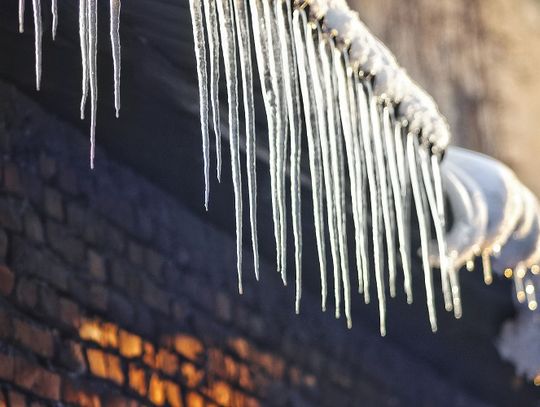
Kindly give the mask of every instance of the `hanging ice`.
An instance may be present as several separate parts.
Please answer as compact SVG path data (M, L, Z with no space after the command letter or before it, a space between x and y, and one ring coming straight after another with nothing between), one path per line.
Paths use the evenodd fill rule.
M221 147L221 128L220 117L219 94L219 83L220 69L219 65L220 51L218 24L216 5L216 0L204 0L204 8L208 45L210 57L210 87L211 109L215 136L216 152L216 166L217 178L220 183L221 179L221 170L222 166Z
M221 42L223 53L225 71L227 87L229 120L229 140L233 183L234 189L236 233L237 257L238 289L241 294L243 292L242 271L242 191L239 142L238 93L236 53L236 43L234 33L234 20L232 6L230 0L226 0L217 2L217 7L220 24ZM203 47L200 52L206 52ZM198 15L200 18L200 7Z
M51 0L51 4L52 22L52 36L53 42L56 38L56 36L58 24L58 9L57 0Z
M119 117L120 103L120 89L121 67L121 50L119 29L120 25L121 0L110 0L110 34L112 51L114 75L114 100L116 116L117 118Z
M97 112L98 89L97 84L97 30L98 26L97 17L97 0L88 0L88 18L87 22L88 32L88 69L91 105L90 143L90 166L92 170L94 168L95 146L95 135Z
M19 33L23 33L24 31L24 25L25 5L25 1L27 0L19 0L18 14L19 18Z
M208 128L208 99L207 76L206 53L204 30L203 26L201 0L190 0L190 11L192 20L196 59L200 101L200 117L203 153L204 178L205 182L204 202L206 210L208 210L209 200L209 166L210 154ZM228 23L233 24L232 18ZM225 22L220 23L225 25Z
M82 77L82 93L80 107L80 117L82 121L85 116L85 107L88 94L88 88L89 84L88 73L89 68L88 63L88 0L79 0L79 31L81 55Z
M36 88L39 92L41 86L42 64L42 36L43 32L42 23L41 0L32 0L33 7L33 11L35 44L35 62L36 84Z

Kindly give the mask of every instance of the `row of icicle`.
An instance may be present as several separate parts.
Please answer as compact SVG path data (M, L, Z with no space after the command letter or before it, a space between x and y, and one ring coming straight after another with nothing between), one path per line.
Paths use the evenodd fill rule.
M79 0L79 30L82 68L82 95L80 109L81 120L85 117L86 100L90 94L90 167L94 169L96 119L97 115L98 86L97 79L97 52L98 30L98 0ZM110 38L112 51L114 71L114 101L117 118L120 108L120 80L121 54L119 29L120 25L120 18L121 0L110 0ZM42 6L41 0L32 0L33 19L34 23L36 88L39 92L41 87L42 67L42 39L43 35ZM58 0L51 0L52 28L52 39L55 40L58 26ZM18 6L19 18L19 32L24 33L24 24L26 0L19 0Z
M432 147L431 140L421 136L421 130L408 126L406 114L398 115L394 101L374 94L374 76L369 72L362 72L350 62L348 50L322 22L311 20L303 7L295 7L290 1L252 0L190 0L200 96L200 108L205 180L205 205L208 209L210 177L210 151L209 122L211 117L216 141L217 178L221 174L220 122L218 93L220 52L223 56L227 96L230 149L234 191L237 244L238 291L242 292L242 175L240 157L240 132L245 132L249 210L255 274L259 279L259 262L256 217L256 135L254 126L252 48L255 52L268 128L270 180L277 268L285 285L287 281L287 205L291 206L296 286L296 309L299 313L302 284L302 247L300 166L302 135L305 131L311 180L314 225L320 269L322 308L326 309L328 290L326 232L329 237L336 317L344 310L348 326L352 326L351 307L352 280L350 271L354 269L358 285L354 289L363 294L366 303L370 302L370 259L373 259L376 291L379 306L381 334L385 334L387 284L391 297L396 296L398 267L402 269L407 302L412 302L410 210L414 201L418 218L429 319L433 332L437 329L433 277L428 255L432 222L435 229L441 261L441 280L446 309L461 315L459 287L455 270L447 267L446 258L444 200L439 166L442 152ZM349 264L348 232L354 235L354 263ZM245 129L239 117L239 88L241 84ZM290 202L285 189L287 173L290 180ZM387 283L384 271L385 251L389 273ZM405 106L413 108L418 99L412 99ZM347 224L349 209L352 214L352 226ZM370 239L373 252L369 256Z
M468 157L453 150L441 172L441 159L448 143L448 130L433 101L399 68L389 51L372 36L341 0L312 0L311 5L267 0L190 0L198 75L205 184L205 206L208 210L210 175L210 114L215 137L217 179L221 178L221 150L219 86L221 56L224 63L227 89L229 140L234 190L237 243L237 265L239 289L242 293L242 176L240 152L243 146L246 154L249 214L255 275L259 279L259 263L257 231L256 139L254 109L252 49L255 53L268 127L271 193L277 268L285 285L287 281L287 205L291 207L296 287L296 311L299 312L302 291L301 162L302 140L306 140L311 181L313 216L321 282L322 309L326 309L328 293L327 268L332 268L333 293L336 318L344 310L348 327L351 323L352 269L357 281L356 290L370 303L370 264L373 264L380 319L381 334L385 335L386 295L396 296L398 271L402 270L404 291L408 302L412 302L411 237L411 209L416 207L422 264L430 325L436 331L435 299L432 266L439 267L445 308L459 318L462 312L457 269L464 264L471 270L475 256L482 256L485 282L491 283L491 258L494 254L505 276L514 278L517 299L536 311L535 277L539 274L540 250L538 204L519 205L518 199L531 201L507 170L499 171L509 191L500 214L488 213L489 196L479 197L482 184L456 168L467 163ZM82 92L80 115L84 120L86 101L90 95L91 137L90 162L93 169L97 104L97 0L79 0L79 27L82 68ZM114 99L117 118L120 110L120 0L110 0L110 36L114 69ZM36 88L40 90L42 55L42 13L40 0L32 0L35 38ZM524 236L528 237L532 252L527 259L506 263L505 249L515 241L527 249ZM460 214L460 221L446 232L443 186L443 178L454 214ZM51 0L52 36L55 40L58 24L57 0ZM24 32L25 0L19 0L19 32ZM471 174L481 174L484 167L492 175L498 172L485 163ZM354 236L353 254L349 259L348 232ZM245 117L239 118L240 88ZM239 134L244 131L246 144L241 147ZM435 232L435 251L432 247L431 230ZM286 189L286 176L290 181L289 200Z

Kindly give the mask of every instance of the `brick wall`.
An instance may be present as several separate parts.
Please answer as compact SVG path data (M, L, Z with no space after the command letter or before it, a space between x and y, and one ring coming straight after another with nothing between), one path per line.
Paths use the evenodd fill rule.
M87 141L74 130L41 110L15 89L0 83L0 316L0 406L76 405L81 406L200 406L319 405L406 406L410 405L483 406L454 384L441 377L428 366L378 338L376 324L347 332L342 322L320 312L317 294L305 293L302 316L294 316L292 287L283 288L273 267L262 264L262 283L256 284L250 272L246 279L245 296L237 295L234 238L210 226L130 170L110 161L102 150L97 152L97 170L88 171Z

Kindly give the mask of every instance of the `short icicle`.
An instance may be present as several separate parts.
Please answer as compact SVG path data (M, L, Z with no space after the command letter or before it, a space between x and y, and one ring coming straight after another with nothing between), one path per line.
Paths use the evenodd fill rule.
M236 230L237 261L238 287L240 293L243 293L242 272L242 190L240 161L239 138L238 97L238 87L236 53L236 47L234 29L234 22L232 6L229 0L217 1L221 40L224 62L228 100L229 122L229 139L233 182L234 190Z
M95 145L95 136L97 113L98 87L97 80L97 33L98 25L97 0L88 0L87 4L88 10L87 18L88 40L88 72L90 89L91 109L90 146L90 168L94 169Z
M312 130L317 127L316 112L310 102L313 98L313 90L310 86L311 80L308 67L307 66L305 44L302 35L307 19L304 10L295 10L293 13L293 27L296 49L296 54L304 111L308 144L309 163L311 176L315 231L316 237L321 279L321 286L323 291L326 286L326 253L324 237L324 226L322 180L321 179L321 161L319 143L316 139L318 132Z
M386 298L382 256L382 233L381 229L382 217L379 208L380 203L377 178L375 167L375 161L372 149L372 130L366 92L361 81L357 81L357 95L359 99L360 113L362 128L362 137L369 189L371 211L373 246L373 254L377 291L379 311L380 327L380 332L382 336L386 336ZM368 290L364 282L364 291Z
M42 66L42 40L43 32L42 21L41 0L32 0L33 8L33 13L35 37L35 66L36 84L36 88L39 92L41 86Z
M121 69L121 48L119 28L120 28L120 22L121 0L110 0L110 35L113 60L114 82L114 95L115 113L117 118L119 117L120 105L120 91Z
M19 0L18 14L19 20L19 33L23 33L24 31L24 24L25 8L25 4L26 0Z
M249 202L249 211L255 276L259 281L259 260L257 226L257 196L256 173L256 147L255 124L253 90L253 73L251 61L251 47L248 26L249 21L247 11L246 0L233 0L236 26L239 38L238 47L241 64L242 85L246 133L246 151L247 175Z
M208 99L207 76L206 53L206 49L202 15L201 0L189 0L195 49L200 103L200 118L203 154L203 161L205 186L204 199L204 203L206 210L208 210L210 181L209 178L209 165L210 157L208 127Z
M431 267L429 261L429 255L428 226L425 214L424 201L422 194L421 180L418 173L418 160L417 156L418 146L418 141L415 135L409 132L407 135L407 146L406 148L413 195L418 219L421 244L422 263L423 267L426 295L429 318L432 331L436 333L437 327L437 323L434 298L433 281Z
M218 23L216 5L216 0L204 0L204 10L207 33L207 40L210 58L210 93L212 120L215 137L216 153L216 176L219 183L221 180L222 159L221 148L221 129L220 116L219 93L219 86L220 66L219 62L220 56L219 30Z
M80 44L81 56L82 78L82 86L81 91L82 91L80 107L80 117L82 121L85 116L85 111L86 101L88 94L89 81L88 74L89 67L88 66L88 3L87 5L88 0L79 0L79 30Z
M58 7L57 0L51 0L51 4L52 22L52 38L54 42L56 38L57 29L58 25Z

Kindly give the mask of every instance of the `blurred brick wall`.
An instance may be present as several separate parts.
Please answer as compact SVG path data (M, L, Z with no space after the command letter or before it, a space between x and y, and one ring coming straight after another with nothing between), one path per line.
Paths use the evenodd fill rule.
M71 128L46 114L13 88L0 83L0 377L0 406L140 406L201 406L318 405L408 406L422 399L422 405L455 406L485 406L421 362L398 350L387 340L382 354L376 327L347 332L342 322L320 313L318 298L305 292L301 317L293 314L293 287L283 288L274 269L263 264L261 285L256 285L250 272L245 296L236 295L235 249L234 239L199 220L171 198L129 170L108 160L104 152L98 151L95 172L88 169L87 142Z

